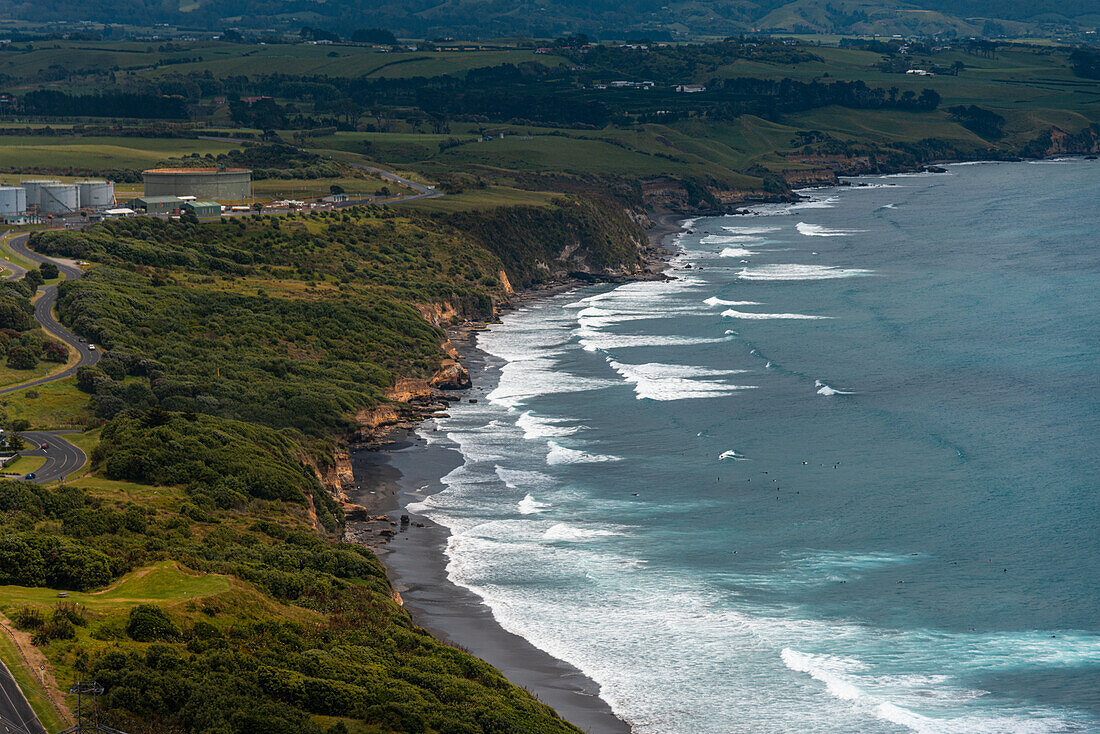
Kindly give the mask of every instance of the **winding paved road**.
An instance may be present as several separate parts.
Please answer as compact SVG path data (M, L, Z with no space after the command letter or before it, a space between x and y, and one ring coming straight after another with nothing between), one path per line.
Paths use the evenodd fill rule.
M384 169L358 164L349 164L353 167L373 173L387 180L412 189L419 194L384 203L390 205L443 196L443 192L436 189L404 178ZM338 204L335 208L343 208L360 205L367 203L374 203L363 200L355 200Z
M92 349L53 317L52 309L57 299L57 285L40 287L41 294L35 304L34 317L45 331L76 349L79 354L77 363L57 373L18 385L0 389L0 396L69 377L75 374L80 367L93 365L100 360L100 351ZM65 439L60 433L34 431L21 434L27 441L35 445L35 449L20 453L30 456L45 456L47 461L35 472L36 477L33 481L40 483L51 483L61 480L81 468L87 460L85 452ZM27 248L29 234L22 234L10 240L8 245L19 256L35 263L54 262L67 279L74 280L82 277L82 271L76 267L41 255ZM49 445L49 449L42 449L42 445Z

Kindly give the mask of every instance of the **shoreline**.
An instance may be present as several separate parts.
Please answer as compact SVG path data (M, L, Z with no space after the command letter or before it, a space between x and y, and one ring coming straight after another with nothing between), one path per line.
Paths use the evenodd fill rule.
M527 689L536 699L553 707L563 719L589 734L630 734L632 727L614 714L608 703L599 697L599 686L575 667L543 651L524 638L502 628L489 608L477 594L452 582L448 576L446 547L450 535L448 529L404 508L444 489L441 479L464 461L454 445L426 442L416 431L434 431L434 423L428 418L413 428L394 428L380 446L352 449L350 455L355 487L347 493L351 501L365 508L369 517L388 517L393 534L387 542L379 542L378 519L348 520L347 540L371 546L382 562L400 600L418 624L440 640L470 652L495 666L513 683ZM648 277L664 277L671 240L681 232L685 215L669 212L651 215L652 226L645 232L650 245L643 268ZM448 336L461 354L474 386L458 393L464 399L483 400L494 370L475 343L475 330L453 330ZM518 294L512 306L589 284L572 282L555 284Z
M599 694L599 686L573 666L546 653L522 637L503 629L479 595L455 584L448 578L446 549L449 529L404 508L444 489L441 478L464 462L461 454L451 443L429 443L417 435L417 429L402 428L389 435L393 442L382 448L352 451L352 467L358 489L351 493L352 502L374 504L373 511L390 516L395 532L389 542L372 545L403 604L417 623L443 642L463 649L493 665L508 679L554 709L565 720L589 734L629 734L631 726L616 716ZM485 384L494 370L470 340L457 344L475 385L462 393L465 399L483 400L489 389ZM435 427L430 419L421 423L418 429L431 432ZM355 541L355 521L349 521L349 539ZM402 523L401 516L407 516L410 522Z

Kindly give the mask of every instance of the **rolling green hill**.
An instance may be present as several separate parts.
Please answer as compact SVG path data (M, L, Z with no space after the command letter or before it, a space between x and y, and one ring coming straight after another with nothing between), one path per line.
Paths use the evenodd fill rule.
M406 37L425 38L442 35L466 38L487 38L517 35L545 37L582 32L602 38L667 40L721 35L757 30L842 33L988 35L1027 34L1073 25L1094 27L1100 16L1096 0L1066 0L1055 7L1037 0L1003 0L993 4L976 0L810 0L759 0L691 0L669 4L652 0L627 0L623 2L570 0L507 2L500 0L392 0L333 3L320 0L199 0L195 2L122 0L118 2L63 0L47 3L2 0L0 10L7 17L36 21L85 19L117 24L120 18L133 18L135 23L172 23L188 28L219 30L225 27L280 28L315 26L349 36L352 29L382 26Z

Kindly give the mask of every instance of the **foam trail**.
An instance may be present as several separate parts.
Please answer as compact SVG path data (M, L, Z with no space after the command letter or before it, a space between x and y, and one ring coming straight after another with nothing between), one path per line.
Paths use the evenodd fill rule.
M543 533L543 539L549 541L568 541L572 542L593 540L597 538L624 535L620 531L601 529L592 529L580 528L564 523L559 523L552 526Z
M754 268L744 268L738 272L738 279L752 281L781 281L822 280L864 276L874 274L871 270L852 268L847 269L831 266L793 264L762 265Z
M756 242L760 242L760 238L746 235L731 235L727 236L719 235L707 235L700 240L700 244L714 244L718 245L741 244L747 244Z
M740 301L724 300L717 297L709 297L702 302L709 306L743 306L762 305L758 302L752 301Z
M619 461L622 457L589 453L565 447L553 441L548 441L550 450L546 458L547 465L555 465L585 463L597 463Z
M719 460L734 460L743 461L748 459L743 455L736 451L731 449L726 451L719 455Z
M736 227L724 226L723 229L731 233L741 235L754 235L765 234L779 231L782 227L771 226L749 227Z
M803 222L799 222L796 226L797 231L804 236L821 237L846 236L864 231L866 230L834 229L830 229L820 225L810 224Z
M720 252L720 257L727 258L743 258L752 256L754 253L747 249L735 247L726 247Z
M734 318L750 320L819 320L832 318L833 317L790 313L772 313L774 314L743 312L731 309L723 311L721 315L725 318Z

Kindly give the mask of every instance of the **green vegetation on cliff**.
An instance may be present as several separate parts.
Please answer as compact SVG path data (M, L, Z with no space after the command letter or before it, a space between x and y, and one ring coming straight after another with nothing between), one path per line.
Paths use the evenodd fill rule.
M91 677L107 687L102 703L112 724L133 734L173 731L201 734L393 732L456 734L578 731L486 663L437 641L416 626L397 602L377 558L366 548L341 542L344 515L313 469L330 461L333 441L355 425L355 412L380 402L397 377L430 376L443 357L443 332L420 311L452 309L461 317L490 318L514 281L531 284L578 270L623 272L638 265L641 233L620 209L562 197L536 206L457 213L398 212L374 208L282 218L254 217L204 225L144 218L103 223L84 230L36 232L31 245L40 252L90 260L85 276L62 284L57 309L62 320L104 350L98 365L79 369L76 382L101 424L89 476L57 488L0 481L0 610L29 634L54 666L61 685ZM59 605L57 591L72 592Z

